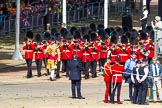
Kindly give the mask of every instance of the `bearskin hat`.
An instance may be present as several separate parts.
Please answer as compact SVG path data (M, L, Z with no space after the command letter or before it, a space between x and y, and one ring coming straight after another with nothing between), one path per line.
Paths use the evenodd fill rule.
M123 32L122 28L118 27L116 27L115 30L118 34L118 36L120 36L124 33Z
M71 27L70 30L71 35L74 35L74 31L78 30L77 29L76 27Z
M42 42L42 36L40 34L36 34L34 38L34 41L37 42Z
M110 31L112 32L116 30L112 27L110 27Z
M133 37L131 38L130 39L130 43L133 45L137 45L138 43L138 42L137 38Z
M97 29L99 30L103 30L104 29L104 25L102 24L98 24Z
M130 32L126 32L125 35L125 37L126 35L129 40L131 37L131 33Z
M112 31L110 34L110 36L118 36L118 35L117 31Z
M44 40L48 40L46 41L51 40L51 36L49 32L45 32L44 35Z
M110 37L110 32L111 32L110 28L106 28L105 31Z
M90 36L91 40L91 41L95 41L97 37L97 36L96 32L91 32Z
M85 35L87 33L88 29L89 28L83 27L80 28L81 35Z
M141 32L140 35L140 39L142 40L146 40L147 34L145 32Z
M81 34L80 31L76 30L73 32L73 37L76 39L80 39L81 38Z
M54 38L55 36L56 40L61 40L61 34L57 32L56 34L55 32Z
M83 39L87 40L89 43L90 39L90 36L87 34L83 36Z
M131 37L136 37L134 38L139 37L139 34L137 30L133 29L132 28Z
M117 42L117 36L111 36L110 42L116 44Z
M101 40L105 40L108 39L108 35L105 31L104 29L100 30L99 29L98 35L99 35Z
M65 32L68 30L65 28L61 28L60 32L61 36L63 36L64 38Z
M93 23L92 22L89 26L89 27L91 30L96 32L96 25Z
M57 31L57 29L56 28L52 28L51 31L51 35L54 35Z
M126 44L128 43L128 37L124 35L121 37L121 43Z
M66 31L64 37L64 39L69 40L73 39L72 38L72 36L69 31Z
M30 29L28 32L27 30L26 37L32 39L33 39L34 35L32 31Z

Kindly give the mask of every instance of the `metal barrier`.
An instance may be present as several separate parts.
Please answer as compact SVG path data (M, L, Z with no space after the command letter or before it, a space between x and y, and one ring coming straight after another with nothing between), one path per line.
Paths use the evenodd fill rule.
M96 3L90 3L82 6L78 9L71 10L67 12L67 23L75 22L80 23L78 22L83 22L89 20L99 19L103 19L104 13L104 3L94 2ZM43 14L39 13L41 14L36 13L38 14L32 14L27 17L27 21L20 21L20 30L21 32L25 31L24 32L28 29L32 29L37 30L41 28L43 29L44 28L43 19ZM15 28L16 16L8 16L10 17L5 17L0 28L0 35L4 35L9 34L15 32ZM125 2L113 2L109 4L109 17L116 17L121 15L124 11ZM60 13L56 13L50 12L49 14L49 18L48 20L52 27L53 26L61 22L62 22L62 14Z

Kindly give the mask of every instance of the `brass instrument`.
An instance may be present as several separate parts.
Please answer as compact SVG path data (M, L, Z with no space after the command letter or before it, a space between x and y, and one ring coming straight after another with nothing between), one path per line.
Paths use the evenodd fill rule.
M109 48L112 50L115 50L117 48L117 44L111 44L113 45Z
M90 46L90 43L89 42L85 42L84 45L84 47L86 47Z
M27 42L27 44L31 44L33 41L30 39L28 39Z

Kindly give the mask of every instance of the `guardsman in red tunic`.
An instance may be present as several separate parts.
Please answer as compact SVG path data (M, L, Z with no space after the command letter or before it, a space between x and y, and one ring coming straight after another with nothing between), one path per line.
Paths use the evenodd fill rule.
M98 43L96 41L98 40L96 39L97 35L96 32L91 32L90 34L91 40L89 48L90 48L91 52L91 56L92 58L91 62L90 66L91 64L92 78L93 78L97 77L97 73L96 69L97 67L97 63L99 59L99 52L100 48L99 50L100 47Z
M138 48L136 52L135 53L137 56L137 60L141 60L145 58L147 57L143 54L145 52L143 50L145 49L145 45L140 42L139 43Z
M63 44L64 45L60 46L61 56L63 67L63 71L66 72L66 77L69 77L69 73L67 65L67 62L72 59L72 46L70 42L66 40L63 40Z
M104 67L105 62L106 63L108 56L108 48L104 42L101 42L100 51L100 66L103 67Z
M92 72L92 78L93 78L97 77L97 73L96 69L97 67L97 63L99 59L99 48L98 43L94 42L91 42L91 46L90 46L92 61L91 60Z
M145 49L148 54L147 59L148 57L148 63L151 64L152 63L152 59L154 56L154 44L153 40L150 39L148 44L147 44Z
M147 57L145 56L147 56L145 52L146 52L145 49L147 44L146 37L147 36L145 32L141 32L140 34L139 47L136 53L137 54L137 58L138 60L142 60L143 59Z
M72 50L73 55L76 55L79 60L81 60L82 54L82 47L81 49L82 45L82 44L80 40L81 39L81 35L80 31L76 30L74 31L73 32L73 39L74 37L72 46L73 48L73 52Z
M117 37L116 36L112 36L110 42L110 52L111 50L110 56L111 64L114 64L116 60L117 55L118 57L117 49L116 51L117 46L116 41L117 43Z
M45 47L42 42L42 39L40 34L37 34L35 37L34 42L35 40L35 51L34 49L35 55L35 59L37 70L38 77L42 76L41 75L42 61L44 58L44 53Z
M108 103L108 95L110 94L111 88L111 81L112 73L111 69L110 60L108 60L104 65L104 79L106 87L105 94L105 98L103 102L106 103Z
M102 72L102 66L103 68L105 63L106 63L108 56L109 44L108 39L108 35L105 31L104 29L99 29L98 35L99 33L100 37L100 41L99 46L100 44L99 55L99 67L101 68L98 70Z
M121 99L120 101L120 97L122 82L122 73L125 72L124 66L119 64L120 60L121 59L117 57L116 60L115 64L111 66L112 74L112 78L111 83L112 81L111 94L110 101L113 105L114 103L114 99L116 88L117 90L117 102L118 104L122 104Z
M81 60L82 54L81 44L78 40L74 40L72 46L73 47L72 54L77 56L78 59Z
M120 62L120 64L123 64L123 66L128 58L128 54L130 53L128 47L125 45L128 43L128 39L124 34L121 38L121 45L118 47L120 47L120 51L119 55L121 59Z
M32 65L33 54L35 47L35 43L34 45L32 38L33 40L33 32L31 31L27 31L26 38L27 36L27 40L23 43L23 49L25 52L25 58L27 65L27 78L31 78L32 76L32 67L31 69Z
M92 59L91 56L90 52L91 54L91 51L89 47L90 44L88 44L90 43L85 41L85 44L84 42L82 50L83 54L81 60L83 65L85 77L85 79L89 79L89 66Z

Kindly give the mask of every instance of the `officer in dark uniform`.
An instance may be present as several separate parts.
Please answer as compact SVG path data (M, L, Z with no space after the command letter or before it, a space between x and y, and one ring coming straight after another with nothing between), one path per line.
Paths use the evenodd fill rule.
M69 74L69 78L71 81L71 86L72 94L72 98L84 99L86 98L82 97L81 92L81 72L82 68L81 61L77 59L77 56L75 55L73 55L73 60L72 60L68 62ZM76 92L75 91L77 87L77 98L76 96Z
M138 94L138 104L144 105L148 105L148 103L146 103L146 95L148 87L148 85L147 80L148 82L147 78L149 71L148 66L146 66L146 64L147 60L145 59L143 59L142 62L141 66L138 71L137 74L137 78L139 87Z
M137 61L136 62L136 67L133 68L133 71L131 75L131 81L133 82L134 88L133 96L132 103L135 104L137 103L138 89L138 82L136 78L137 72L141 65L141 61L139 60Z

